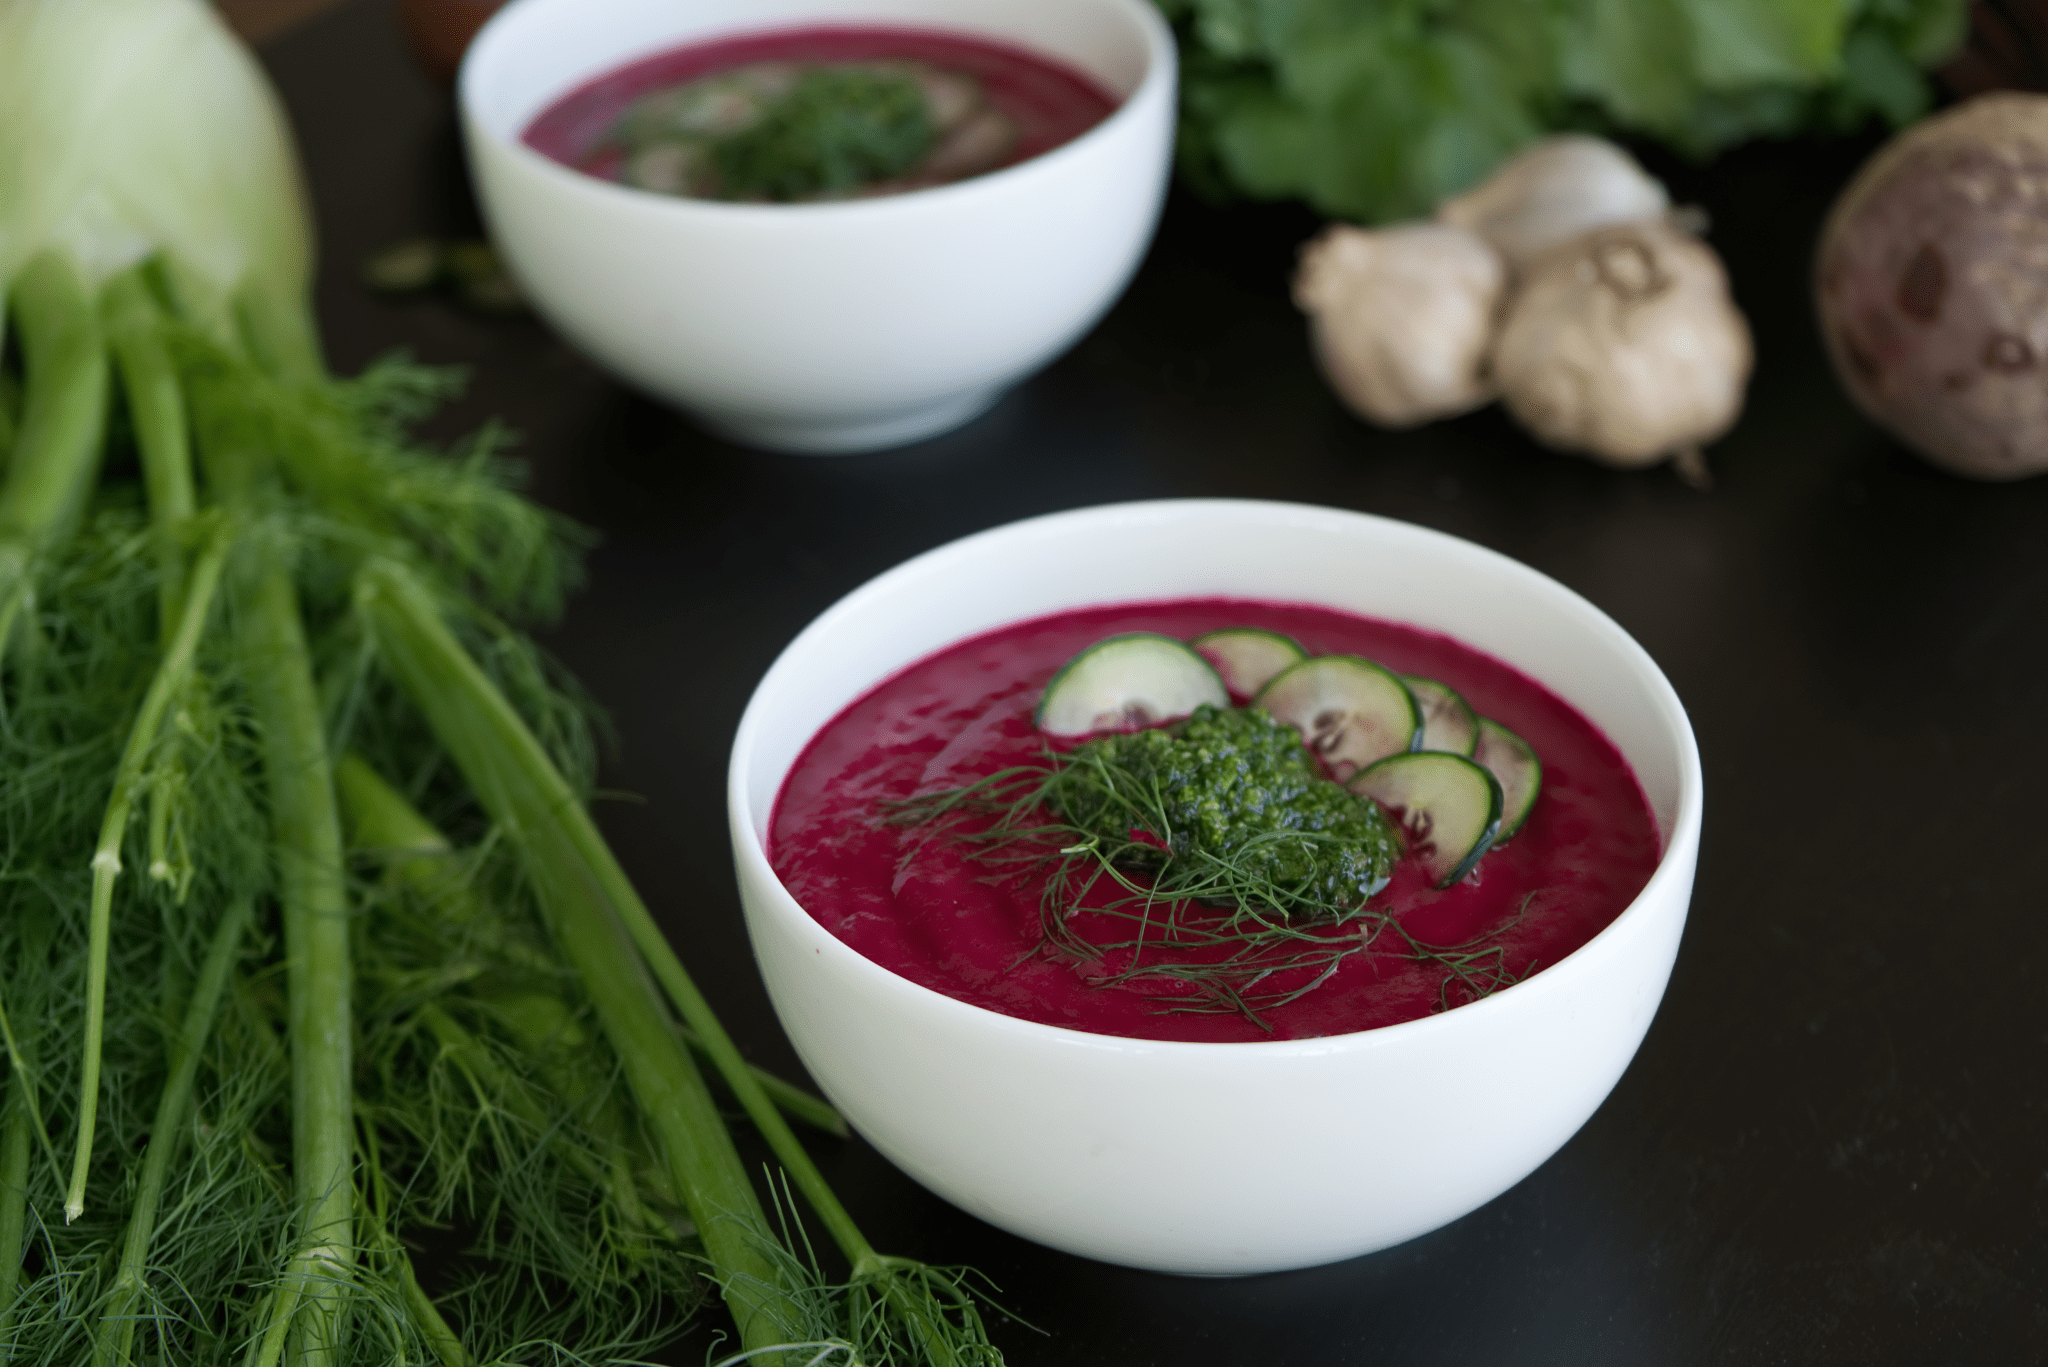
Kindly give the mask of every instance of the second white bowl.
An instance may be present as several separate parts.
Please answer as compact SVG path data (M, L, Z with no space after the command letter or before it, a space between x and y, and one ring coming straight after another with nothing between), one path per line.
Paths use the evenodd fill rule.
M962 424L1077 340L1122 292L1151 238L1163 196L1172 137L1176 83L1173 38L1148 0L514 0L483 29L463 65L459 99L478 188L494 239L535 306L579 348L627 381L694 412L708 424L755 446L838 453L903 443ZM664 49L736 34L827 23L937 29L1033 50L1088 75L1122 102L1107 120L1074 141L1013 167L936 189L863 200L785 206L674 199L599 180L553 162L520 141L536 114L590 78Z

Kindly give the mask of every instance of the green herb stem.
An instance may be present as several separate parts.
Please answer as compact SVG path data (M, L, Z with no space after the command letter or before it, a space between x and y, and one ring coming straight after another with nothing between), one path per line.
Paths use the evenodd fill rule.
M268 1367L287 1352L294 1363L329 1364L340 1353L355 1259L354 1210L353 972L342 835L323 718L290 555L261 546L238 604L236 655L259 735L261 766L268 798L276 887L284 934L292 1132L292 1183L299 1223L294 1251L275 1295L266 1332L252 1345L250 1361ZM231 513L251 513L274 486L273 434L265 424L263 445L252 444L236 374L211 375L196 412L201 451L213 491Z
M11 1069L3 1119L0 1123L0 1338L6 1334L21 1271L26 1228L26 1192L29 1170L31 1128L28 1074L17 1064Z
M745 1349L769 1348L808 1338L811 1315L786 1259L772 1257L773 1235L708 1089L675 1032L621 924L610 880L589 862L584 834L596 836L585 811L521 719L447 628L432 600L404 568L383 560L366 566L358 577L357 602L374 627L387 664L457 764L486 811L514 834L561 949L585 985L709 1254ZM692 1020L713 1047L713 1034Z
M261 570L239 625L242 668L261 733L263 765L269 796L287 966L286 985L292 1076L293 1186L301 1217L299 1244L286 1283L299 1318L294 1359L323 1364L339 1351L344 1297L354 1259L353 1108L350 929L343 871L343 847L326 742L296 591L288 570L274 562Z
M231 304L237 336L248 353L268 375L289 382L314 384L327 378L317 327L304 297L302 285L282 290L267 283L251 280L238 290Z
M29 976L28 1012L23 1033L16 1033L4 1004L0 1001L0 1042L4 1042L10 1061L10 1081L22 1084L19 1111L9 1111L10 1116L25 1119L35 1132L50 1162L53 1173L61 1178L62 1171L37 1101L37 1074L32 1055L35 1029L38 1025L44 981L40 974L32 972ZM24 963L47 968L42 956L48 945L46 937L37 942L38 947L23 955Z
M244 1360L244 1367L275 1367L282 1359L288 1336L296 1321L298 1311L308 1292L310 1279L296 1256L285 1276L272 1289L259 1322L264 1326L261 1335L252 1339Z
M182 899L192 871L181 839L175 842L180 848L174 850L173 827L172 821L183 776L182 757L174 751L162 757L151 776L149 784L150 810L147 836L148 874L153 881L176 883L178 896Z
M108 399L108 374L104 338L85 282L68 257L46 250L30 261L15 281L11 303L19 326L27 386L24 408L6 485L0 489L0 535L38 541L65 532L82 511L96 470Z
M231 541L218 532L195 566L180 621L135 718L117 769L92 866L86 1022L76 1148L65 1208L67 1224L82 1215L97 1114L113 890L122 869L120 854L133 801L168 707L191 674L194 657L220 581Z
M96 472L104 430L108 391L108 368L100 325L82 277L67 257L46 250L32 259L13 282L12 308L19 327L26 384L23 412L0 493L0 659L4 659L17 620L29 599L29 566L35 554L69 532L83 509Z
M9 1061L4 1121L0 1121L0 1344L6 1341L11 1328L27 1234L27 1190L32 1132L40 1137L46 1152L51 1148L36 1098L37 1072L32 1055L49 986L48 953L53 928L46 914L22 917L17 1005L25 1009L22 1032L18 1034L0 1009L0 1032L4 1032Z
M380 1226L379 1231L387 1242L386 1254L395 1261L403 1302L416 1327L434 1352L442 1367L471 1367L473 1360L457 1335L421 1286L409 1254Z
M145 1290L144 1276L158 1208L171 1162L180 1148L202 1055L232 968L252 920L252 903L247 897L234 898L222 912L192 992L174 1048L172 1068L156 1110L126 1232L121 1259L101 1313L95 1349L95 1363L129 1363L136 1325L134 1311Z
M101 312L110 349L117 363L134 435L151 519L159 572L160 623L167 639L178 617L186 569L178 528L197 511L188 426L182 383L162 336L163 317L145 278L146 266L137 266L112 277L101 290Z
M110 348L117 364L141 467L158 567L159 624L167 643L180 613L187 571L182 533L197 509L188 418L182 381L163 336L165 317L149 282L152 263L143 263L113 276L101 289L101 313ZM159 774L150 782L149 875L154 881L174 881L169 836L180 762L176 753L164 757Z

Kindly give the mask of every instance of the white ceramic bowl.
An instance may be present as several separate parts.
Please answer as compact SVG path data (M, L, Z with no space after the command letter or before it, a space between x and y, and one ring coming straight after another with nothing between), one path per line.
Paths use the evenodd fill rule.
M514 0L481 31L461 68L460 99L472 166L493 237L533 304L573 343L624 380L696 413L707 424L754 445L795 451L840 452L900 444L962 424L1081 337L1123 290L1150 240L1163 196L1172 137L1176 83L1173 38L1148 0ZM747 32L847 22L948 31L1028 49L1080 70L1122 101L1110 118L1072 142L1016 166L941 188L863 200L793 205L749 205L672 198L600 181L553 162L519 140L536 114L587 79L662 49Z
M1599 1106L1637 1049L1668 980L1691 893L1703 806L1696 744L1679 699L1650 657L1606 615L1560 584L1506 557L1449 536L1373 516L1297 504L1200 500L1110 505L1022 521L943 546L873 579L826 611L786 649L758 686L738 730L728 780L738 879L753 945L776 1009L806 1068L858 1131L908 1174L967 1211L1023 1236L1082 1256L1170 1272L1231 1275L1311 1265L1384 1248L1446 1223L1503 1192L1555 1152ZM1315 603L1439 630L1522 669L1576 707L1617 745L1646 790L1666 848L1653 877L1633 905L1577 952L1509 989L1446 1013L1375 1030L1308 1040L1219 1044L1150 1041L1094 1035L1002 1016L911 983L846 948L790 897L769 866L762 840L781 781L807 740L850 701L901 668L955 641L1016 620L1089 604L1214 595Z

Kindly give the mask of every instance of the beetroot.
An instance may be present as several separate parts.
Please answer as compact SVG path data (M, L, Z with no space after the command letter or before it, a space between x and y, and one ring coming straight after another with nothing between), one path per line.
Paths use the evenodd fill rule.
M1997 93L1979 97L1905 131L1872 157L1840 197L1823 231L1816 272L1820 322L1839 375L1867 414L1943 469L1984 480L2014 479L2048 470L2048 95Z

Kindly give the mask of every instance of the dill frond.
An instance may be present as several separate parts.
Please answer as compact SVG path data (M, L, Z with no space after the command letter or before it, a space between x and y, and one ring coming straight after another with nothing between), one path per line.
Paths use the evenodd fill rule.
M1047 747L1035 763L1006 767L963 786L917 794L888 808L882 819L909 832L900 860L907 865L933 840L948 840L1002 881L1039 888L1040 951L1092 966L1095 988L1167 983L1186 990L1147 994L1154 1009L1168 1013L1236 1014L1269 1031L1265 1016L1326 984L1346 960L1391 941L1400 955L1443 968L1440 1004L1448 1008L1454 990L1480 997L1516 981L1496 940L1506 926L1464 945L1423 942L1370 900L1387 882L1400 839L1373 803L1322 777L1296 733L1257 710L1204 708L1169 727L1098 738L1064 751Z

